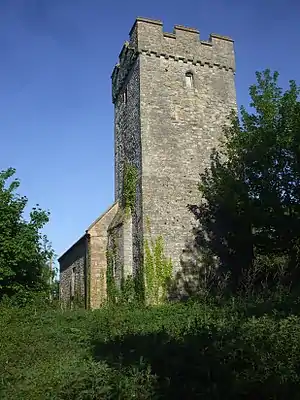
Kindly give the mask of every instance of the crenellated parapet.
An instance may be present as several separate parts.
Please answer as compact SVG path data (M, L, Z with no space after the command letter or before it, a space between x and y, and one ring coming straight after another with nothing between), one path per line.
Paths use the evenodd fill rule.
M215 34L211 34L208 41L200 40L200 34L197 29L186 27L179 25L175 25L173 33L167 33L163 31L163 24L161 21L142 18L137 18L129 34L129 42L125 43L119 56L119 62L115 67L112 75L113 99L114 103L123 86L131 69L139 54L144 54L151 57L162 57L176 61L180 61L186 63L198 64L235 71L235 61L233 40L228 37Z
M117 97L125 82L130 71L138 56L138 52L131 46L126 41L123 47L119 56L119 63L115 67L112 74L112 93L113 103L115 103Z

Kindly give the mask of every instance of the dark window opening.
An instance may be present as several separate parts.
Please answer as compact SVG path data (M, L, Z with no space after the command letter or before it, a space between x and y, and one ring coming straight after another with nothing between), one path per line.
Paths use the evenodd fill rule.
M194 84L193 73L191 72L187 72L185 76L186 87L191 88L193 88Z

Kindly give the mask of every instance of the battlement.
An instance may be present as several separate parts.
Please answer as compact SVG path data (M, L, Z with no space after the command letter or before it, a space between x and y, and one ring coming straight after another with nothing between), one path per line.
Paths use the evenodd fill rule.
M134 23L129 33L129 41L124 44L119 56L119 62L115 68L112 75L114 98L118 91L114 90L115 82L119 82L118 86L120 89L120 77L122 81L140 53L150 56L162 57L193 64L208 65L212 67L224 68L227 70L235 71L235 61L233 40L229 37L216 34L211 34L208 41L200 40L200 33L197 29L180 25L175 25L172 33L163 32L163 25L162 21L143 18L138 17Z
M204 41L200 40L200 33L197 29L180 25L175 25L172 33L163 32L163 24L161 21L142 18L137 18L129 34L129 46L133 48L138 52L154 52L171 56L176 56L182 58L192 58L200 61L202 59L214 61L218 59L223 61L224 66L234 69L234 61L233 40L228 37L215 34L211 34L208 41Z

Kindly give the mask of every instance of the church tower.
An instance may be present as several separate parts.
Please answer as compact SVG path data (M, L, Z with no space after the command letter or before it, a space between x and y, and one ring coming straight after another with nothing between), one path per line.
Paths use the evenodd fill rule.
M124 188L124 166L128 164L136 167L137 175L134 203L130 213L124 219L121 206L109 229L109 243L114 242L114 248L117 255L115 262L115 275L120 278L122 273L135 275L142 264L144 252L144 241L148 234L146 220L150 223L152 236L163 235L166 256L171 257L175 271L180 270L180 258L191 233L192 215L187 209L187 204L199 202L199 194L197 186L199 175L209 163L212 148L217 146L226 118L232 109L236 109L236 96L234 80L235 64L233 41L227 37L211 34L209 41L200 40L199 30L176 25L172 33L164 33L161 21L137 18L129 34L129 41L125 43L119 56L119 62L114 69L112 76L112 97L115 110L115 200L122 203L122 192Z

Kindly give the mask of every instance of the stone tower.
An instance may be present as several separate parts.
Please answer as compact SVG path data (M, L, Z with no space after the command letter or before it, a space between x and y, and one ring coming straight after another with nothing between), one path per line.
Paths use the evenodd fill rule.
M116 277L120 277L121 265L125 274L136 273L143 260L143 243L147 235L146 218L150 221L152 235L163 235L166 255L172 258L175 271L180 269L180 261L186 242L190 236L192 219L186 204L199 202L199 193L197 187L200 172L208 165L212 148L217 145L223 126L231 109L236 108L236 97L234 80L235 62L233 42L230 38L211 34L209 41L201 41L198 30L176 25L173 33L164 33L161 21L138 18L131 29L129 41L125 43L119 56L119 63L114 69L112 76L112 95L115 112L115 200L120 201L122 195L124 162L132 164L138 169L138 179L136 189L135 205L129 218L123 219L121 207L109 228L109 244L114 238L116 251L115 266Z

